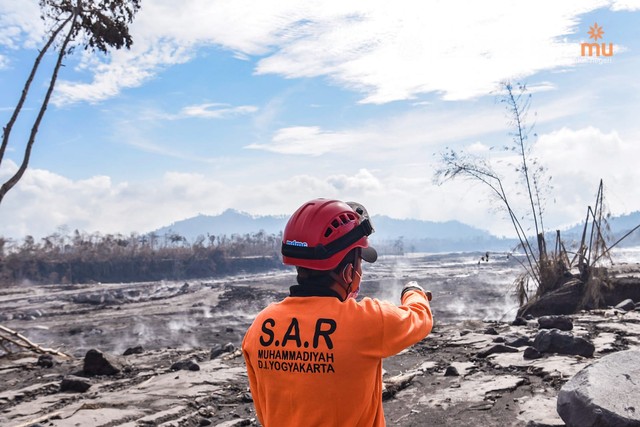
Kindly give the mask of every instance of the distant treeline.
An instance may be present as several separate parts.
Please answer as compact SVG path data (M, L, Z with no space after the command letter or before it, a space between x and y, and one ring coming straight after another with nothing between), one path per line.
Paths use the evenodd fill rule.
M161 236L155 235L87 234L76 230L71 236L58 233L37 240L30 236L19 242L0 237L0 283L19 283L25 280L41 283L133 282L138 281L179 280L209 277L235 273L241 271L254 272L283 267L279 256L281 237L260 232L251 234L224 236L200 236L191 244L182 236L172 233Z

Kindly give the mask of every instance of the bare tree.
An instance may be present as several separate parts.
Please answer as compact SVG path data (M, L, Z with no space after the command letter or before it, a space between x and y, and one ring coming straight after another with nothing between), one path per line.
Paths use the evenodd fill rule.
M19 181L27 169L38 131L56 84L64 58L77 47L82 46L86 50L107 54L109 48L119 49L123 47L130 48L133 42L128 27L140 7L140 0L40 0L41 17L49 28L48 38L35 59L17 104L3 131L2 142L0 146L0 165L2 165L6 151L10 143L13 128L21 113L35 77L46 54L52 49L57 51L55 64L50 71L49 83L30 131L23 155L22 161L17 171L4 182L0 188L0 204L4 197Z
M441 166L435 172L435 181L439 184L457 178L464 178L479 182L488 187L507 213L519 242L518 246L524 253L524 260L518 260L526 270L515 279L515 286L520 305L519 315L530 309L545 310L534 306L540 301L542 306L553 299L556 306L560 300L568 307L581 308L594 308L602 306L605 301L605 291L611 284L607 277L605 263L611 263L610 250L640 227L638 225L612 244L608 245L609 236L608 213L605 213L603 184L601 179L594 207L588 207L581 240L577 249L571 258L561 238L560 230L556 230L554 247L548 251L546 245L546 232L543 219L545 194L550 187L550 177L546 176L545 169L531 153L533 141L529 139L534 125L527 125L531 98L524 85L514 86L507 82L502 84L500 101L505 104L512 128L512 144L503 148L508 151L513 152L518 160L512 165L518 175L521 187L505 189L505 177L500 175L486 158L472 156L462 151L448 150L441 154ZM516 206L507 195L524 194L527 207L524 215L516 214ZM564 286L564 292L556 293L546 300L542 297L557 290ZM579 274L571 273L576 266ZM536 235L531 237L531 227Z
M533 280L537 288L541 290L553 285L558 276L561 265L557 265L554 260L548 257L545 243L543 215L544 196L543 191L548 183L544 175L544 169L531 154L532 142L530 136L533 126L527 124L531 99L525 85L514 86L508 82L503 82L500 101L505 104L513 129L511 145L504 146L505 150L512 152L517 156L518 162L514 166L524 190L529 206L525 215L518 214L504 187L504 179L486 159L472 156L462 151L448 150L441 155L441 166L435 173L435 179L438 184L457 178L464 178L478 181L487 186L496 197L508 215L525 256L523 264L527 273L519 278L521 287L527 288L529 279ZM523 221L528 218L532 221L536 239L533 245Z

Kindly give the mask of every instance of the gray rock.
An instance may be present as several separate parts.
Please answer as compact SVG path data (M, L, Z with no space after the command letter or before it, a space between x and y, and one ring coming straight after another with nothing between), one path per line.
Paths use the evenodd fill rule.
M520 351L517 348L508 346L503 344L497 344L484 349L477 353L477 357L483 358L488 356L492 354L501 353L511 353Z
M144 348L141 346L139 345L134 347L128 348L126 349L123 354L125 356L131 355L140 354L144 353Z
M211 348L210 355L210 360L212 360L221 355L225 352L224 351L221 344L216 344Z
M37 366L45 368L49 368L53 367L54 363L54 360L52 355L48 354L42 354L44 355L40 355L36 363Z
M114 375L120 373L123 368L123 366L115 356L105 353L95 349L90 349L85 355L83 372L89 376L98 375Z
M460 375L459 372L455 366L450 365L450 366L447 367L444 374L445 377L450 376L458 376Z
M522 317L516 317L514 321L511 322L511 325L514 326L525 326L527 325L527 321Z
M596 347L591 342L579 337L575 337L570 333L560 331L556 329L550 330L541 330L536 336L534 340L533 347L541 353L553 353L569 355L578 355L586 357L592 357Z
M615 306L614 308L621 310L627 311L631 311L635 310L636 306L636 305L633 300L629 299L626 299Z
M235 351L236 349L235 345L231 343L227 343L223 348L223 346L219 344L215 344L212 348L210 352L210 360L214 359L225 353L230 353Z
M592 427L601 426L632 427L640 427L640 351L634 350L627 350L605 356L580 371L563 386L558 395L557 406L557 412L568 426Z
M187 360L183 360L173 363L170 369L173 371L182 370L199 371L200 367L197 363L190 359L185 359Z
M76 295L71 298L73 302L79 304L100 305L105 304L116 303L120 302L115 299L110 293L106 292L99 293L95 293L85 294Z
M544 421L535 421L532 420L528 421L525 427L558 427L561 425L560 424L553 423L551 424ZM563 424L562 424L563 427L565 425Z
M539 329L556 329L564 331L569 331L573 329L573 323L571 318L565 316L557 315L552 315L548 316L543 316L538 319Z
M230 420L222 422L223 423L216 424L216 427L239 427L251 425L252 422L251 419L233 419L235 420Z
M26 314L27 317L35 319L36 318L42 317L43 314L42 311L36 309L28 312Z
M78 392L83 393L91 387L91 383L85 378L84 378L71 375L64 377L60 385L60 392Z
M527 360L538 359L542 357L542 354L537 350L533 347L528 347L524 349L523 358Z
M516 334L517 335L508 335L503 338L505 338L504 343L509 346L514 347L521 347L528 346L532 343L531 342L530 338L525 336Z

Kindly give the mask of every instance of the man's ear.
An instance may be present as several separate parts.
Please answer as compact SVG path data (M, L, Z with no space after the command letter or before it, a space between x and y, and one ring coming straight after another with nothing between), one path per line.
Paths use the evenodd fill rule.
M345 284L349 284L353 282L354 276L354 268L352 264L348 264L343 268L342 275L341 274L342 278L343 279Z

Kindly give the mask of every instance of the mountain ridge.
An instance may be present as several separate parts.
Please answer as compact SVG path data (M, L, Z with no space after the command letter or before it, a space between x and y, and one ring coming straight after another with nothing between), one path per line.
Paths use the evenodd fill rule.
M376 215L371 218L376 231L371 237L371 241L377 244L395 244L396 249L400 243L406 247L417 250L485 250L497 246L507 246L513 243L510 239L502 239L492 235L487 231L453 220L440 222L412 219L398 219L383 215ZM175 222L169 225L152 231L157 235L174 234L184 237L188 242L193 242L200 236L241 235L262 232L279 235L283 230L289 217L284 215L269 215L263 216L253 215L233 209L228 209L218 215L200 215Z
M443 251L508 250L517 244L517 239L494 236L488 231L454 220L440 222L415 219L398 219L383 215L376 215L371 218L376 231L371 237L371 241L375 243L419 251ZM156 235L177 234L192 242L200 236L241 235L257 233L261 231L267 234L279 235L284 228L288 219L287 215L254 215L234 209L228 209L217 215L199 215L181 220L153 231ZM614 241L636 225L640 224L640 211L635 211L628 214L612 217L608 219ZM584 224L578 224L561 231L565 239L577 239L582 231ZM640 229L626 239L625 244L640 244Z

